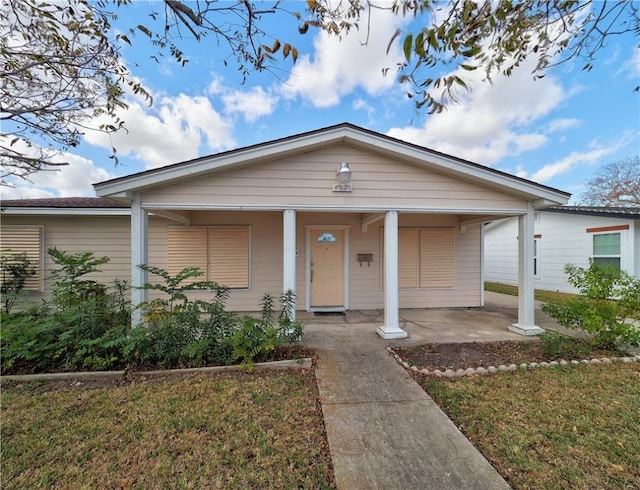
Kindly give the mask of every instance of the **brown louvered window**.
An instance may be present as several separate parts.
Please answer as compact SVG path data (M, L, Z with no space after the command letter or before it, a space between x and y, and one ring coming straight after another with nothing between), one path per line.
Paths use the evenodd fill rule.
M412 288L419 288L419 282L420 258L419 236L418 229L408 229L402 228L398 230L398 245L399 249L398 264L398 287L403 289Z
M420 288L452 288L454 285L454 232L453 228L431 228L427 229L420 229Z
M168 238L168 270L171 275L175 275L185 267L199 267L205 275L191 281L209 280L234 289L249 288L250 238L250 226L195 226L193 227L169 227Z
M10 257L11 255L25 253L28 260L35 271L35 275L31 276L26 280L25 289L32 291L42 291L42 246L43 228L39 226L3 225L0 229L0 252L3 257Z
M455 269L454 264L455 236L453 228L398 228L398 285L399 289L438 288L454 288ZM383 229L381 229L381 248L383 255ZM384 285L384 276L382 281Z
M208 264L207 257L207 227L168 227L168 271L170 275L175 276L182 270L189 267L197 267L203 272L204 276L192 278L185 280L185 283L192 283L198 281L206 280Z
M249 242L250 236L249 227L211 227L209 231L209 279L230 288L249 288Z

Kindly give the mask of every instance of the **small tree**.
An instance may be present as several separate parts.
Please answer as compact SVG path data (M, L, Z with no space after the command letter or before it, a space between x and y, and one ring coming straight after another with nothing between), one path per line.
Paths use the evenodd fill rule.
M54 262L60 268L52 270L50 278L56 281L52 292L58 305L63 307L72 306L84 300L91 295L95 296L103 294L107 287L92 279L81 278L88 274L101 272L99 266L106 264L110 259L105 256L96 258L92 252L86 252L70 253L54 248L47 250Z
M6 251L0 257L0 290L4 310L7 314L15 304L21 291L25 288L27 279L36 274L35 269L31 264L25 253L11 253L11 251Z
M620 344L640 345L640 280L609 265L604 266L591 261L588 269L568 264L564 270L569 276L568 282L579 290L581 295L562 304L545 304L542 309L565 328L579 330L590 336L593 344L600 347L614 348Z

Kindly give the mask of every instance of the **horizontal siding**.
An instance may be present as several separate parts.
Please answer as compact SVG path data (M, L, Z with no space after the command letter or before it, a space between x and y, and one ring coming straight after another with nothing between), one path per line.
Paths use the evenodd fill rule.
M350 308L363 310L383 308L384 299L381 283L382 266L380 237L383 220L369 226L366 233L361 230L361 213L312 213L296 212L296 246L298 253L296 261L296 291L299 310L305 308L306 288L306 225L344 225L348 227L349 244ZM227 304L229 309L239 311L256 311L265 292L277 297L282 293L282 212L214 212L194 211L190 213L192 226L234 225L251 227L250 253L251 283L248 290L232 290ZM103 282L110 282L116 278L130 279L130 256L129 221L127 217L65 218L5 217L2 224L18 221L23 224L39 224L44 226L44 248L55 246L71 252L91 250L98 256L111 256L111 262L103 267L104 274L98 277ZM400 227L455 227L455 283L453 288L440 288L420 290L404 290L400 292L400 308L476 306L480 304L480 256L479 226L469 226L464 234L459 233L459 217L450 215L399 214ZM151 216L149 232L149 265L167 269L168 228L173 222ZM369 264L358 264L357 253L371 253L374 260ZM191 292L192 297L210 298L210 292ZM158 282L158 278L150 275L149 282ZM47 257L47 270L51 269L51 261Z
M523 209L525 204L522 200L470 183L345 145L339 145L332 148L254 166L206 176L161 188L144 194L142 202L200 203L250 205L308 205L399 206L482 208L488 209L495 208ZM349 193L334 193L331 188L336 182L336 168L341 161L349 161L352 171L353 192Z
M86 275L86 279L92 279L107 284L112 283L115 278L130 280L130 266L129 217L94 217L10 216L2 216L2 225L23 224L41 226L43 231L42 241L44 261L43 273L44 277L45 293L50 292L51 282L48 278L52 270L57 267L47 252L51 248L56 248L71 253L92 251L96 257L108 256L111 262L101 266L102 274L95 273ZM33 295L35 299L41 295Z
M518 227L517 218L511 218L491 225L491 228L485 231L484 246L484 272L486 281L512 285L517 285L518 281L518 254L517 239Z
M538 221L534 223L535 234L540 235L538 245L539 274L535 279L536 289L576 293L576 289L568 283L564 268L568 263L584 267L588 266L592 251L593 234L586 232L587 228L593 228L628 224L630 229L621 231L622 268L633 274L636 258L640 253L634 245L634 221L621 219L557 213L540 212ZM517 218L511 218L498 226L487 229L485 236L485 280L516 285L518 281L518 233Z

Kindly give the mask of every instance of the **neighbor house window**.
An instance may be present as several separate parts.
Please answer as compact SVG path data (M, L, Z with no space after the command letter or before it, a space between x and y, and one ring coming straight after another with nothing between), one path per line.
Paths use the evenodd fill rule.
M35 272L35 274L27 279L25 283L25 289L32 291L42 291L42 256L43 228L40 226L3 225L0 230L0 254L4 257L10 257L13 255L24 253L29 261Z
M593 261L598 264L603 265L609 265L613 266L619 270L621 266L621 233L605 233L601 234L593 234Z
M452 288L454 284L454 228L398 228L398 287L402 289L435 288Z
M171 275L175 275L186 267L196 267L202 270L205 275L189 280L193 282L204 280L208 280L233 289L249 288L250 240L250 226L185 226L185 227L168 227L168 270Z

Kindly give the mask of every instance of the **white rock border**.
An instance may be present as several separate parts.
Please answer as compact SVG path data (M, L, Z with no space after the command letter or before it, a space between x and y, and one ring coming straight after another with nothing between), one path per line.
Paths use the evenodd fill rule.
M410 365L399 356L391 346L386 346L387 350L402 367L426 375L430 375L438 377L445 377L450 378L463 376L474 375L494 374L500 372L513 372L519 369L523 370L541 368L546 368L560 366L584 364L610 364L616 362L630 363L631 362L640 362L640 355L606 358L599 358L567 361L563 359L546 362L536 362L506 365L492 366L452 370L448 369L444 371L437 369L431 371L427 369Z

